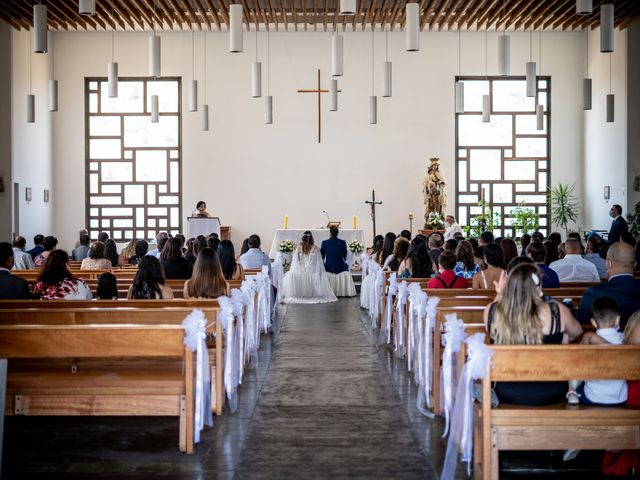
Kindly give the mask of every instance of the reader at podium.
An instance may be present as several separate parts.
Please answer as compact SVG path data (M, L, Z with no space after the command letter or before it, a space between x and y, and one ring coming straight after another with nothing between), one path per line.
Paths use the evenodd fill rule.
M206 202L202 201L198 201L196 205L196 209L193 211L192 216L195 217L203 218L207 218L211 217L211 215L206 209L207 207Z

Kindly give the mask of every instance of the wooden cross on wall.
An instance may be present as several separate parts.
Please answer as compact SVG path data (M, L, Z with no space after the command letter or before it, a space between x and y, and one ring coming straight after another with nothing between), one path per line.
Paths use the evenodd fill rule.
M318 143L321 143L321 93L329 93L329 90L323 89L321 87L321 72L318 68L317 75L317 89L313 90L297 90L298 93L317 93L318 120ZM342 90L336 90L340 93Z

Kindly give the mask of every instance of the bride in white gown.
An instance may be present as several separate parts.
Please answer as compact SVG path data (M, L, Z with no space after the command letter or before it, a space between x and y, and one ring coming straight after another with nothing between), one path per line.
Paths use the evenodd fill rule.
M337 297L333 293L324 267L324 263L319 248L315 246L311 232L307 231L302 235L302 241L293 254L290 270L284 275L282 301L286 303L324 303L337 301Z

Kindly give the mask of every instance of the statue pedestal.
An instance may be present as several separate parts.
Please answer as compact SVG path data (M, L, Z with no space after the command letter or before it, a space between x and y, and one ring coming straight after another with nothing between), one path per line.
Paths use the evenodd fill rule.
M423 230L419 230L419 233L423 235L428 236L433 233L438 233L444 236L445 230L443 229L421 229Z

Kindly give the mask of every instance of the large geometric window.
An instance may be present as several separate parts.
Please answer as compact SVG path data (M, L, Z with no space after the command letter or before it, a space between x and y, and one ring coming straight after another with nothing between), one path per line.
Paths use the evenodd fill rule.
M86 218L91 238L96 239L100 231L105 231L115 240L154 239L159 231L167 231L175 234L182 230L181 167L182 154L181 143L181 83L179 78L164 78L157 80L142 78L119 78L118 98L109 98L106 78L85 78L86 182ZM159 95L159 123L151 123L151 95Z
M550 141L549 128L551 116L551 88L550 77L538 77L538 88L537 97L526 97L526 80L522 77L459 77L464 82L465 104L464 114L456 114L456 208L459 224L470 225L473 217L483 212L478 203L484 198L492 210L500 219L500 224L493 232L497 235L514 237L518 234L512 226L511 211L520 204L540 214L540 231L546 234L549 223L546 193L550 180ZM490 123L482 123L482 95L491 94L492 106ZM535 104L544 105L544 130L537 130Z

